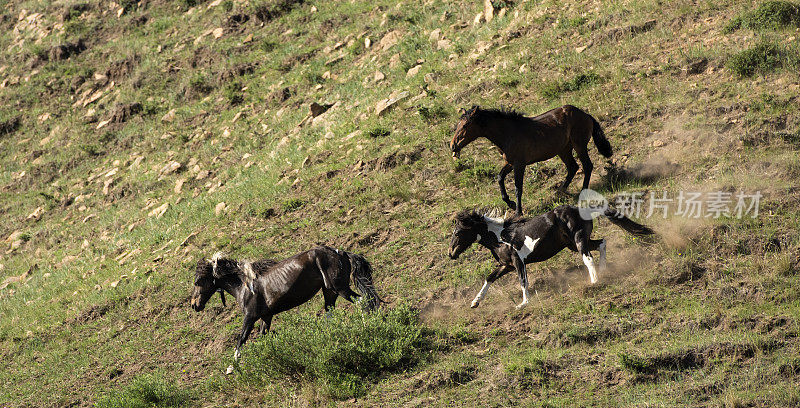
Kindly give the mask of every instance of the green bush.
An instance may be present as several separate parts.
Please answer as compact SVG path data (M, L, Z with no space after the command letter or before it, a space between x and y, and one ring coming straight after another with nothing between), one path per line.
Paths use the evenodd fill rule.
M742 14L731 21L726 27L724 31L729 33L741 28L746 28L758 31L758 30L779 29L785 27L800 27L800 6L791 2L785 1L769 1L759 5L755 10Z
M97 408L139 408L168 407L179 407L184 405L188 400L190 396L188 392L180 389L174 384L165 380L161 376L145 375L136 378L129 384L118 391L110 393L100 398L97 402Z
M269 335L261 337L246 348L239 369L242 381L256 386L277 380L305 381L318 384L322 392L331 397L340 399L363 395L369 386L383 375L409 366L417 362L421 356L420 349L424 347L423 336L417 313L408 307L401 306L393 309L369 313L336 309L323 318L308 314L289 314L282 316L280 327Z
M303 205L303 201L301 199L293 198L288 200L283 203L282 208L285 212L290 212L295 210L299 208Z
M751 48L740 52L731 56L727 62L727 67L735 74L740 77L748 77L758 73L765 74L780 68L797 67L798 58L794 52L776 43L763 42Z

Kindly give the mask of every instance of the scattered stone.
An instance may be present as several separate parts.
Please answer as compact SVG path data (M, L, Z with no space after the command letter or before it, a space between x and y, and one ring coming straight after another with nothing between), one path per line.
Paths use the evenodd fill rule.
M408 69L406 77L408 78L412 77L419 73L420 69L421 71L422 65L420 64Z
M482 11L478 13L473 20L473 25L479 25L480 23L485 21L485 19L483 11Z
M226 207L226 203L224 202L219 202L215 207L215 214L216 216L220 216L225 211Z
M452 48L452 42L449 40L444 39L437 41L437 49L440 50L448 50Z
M164 123L168 123L173 122L176 116L176 109L172 109L168 112L163 116L162 115L161 122Z
M377 116L380 116L387 112L398 102L408 97L410 92L406 91L399 92L395 91L389 98L379 101L376 105L375 112Z
M104 195L108 195L110 191L111 186L115 183L115 179L111 178L106 180L105 180L102 191Z
M158 218L162 217L169 207L169 203L165 203L155 208L148 213L148 216Z
M172 161L168 163L163 167L162 167L159 173L161 177L174 173L180 169L182 164L176 161Z
M370 39L369 37L365 37L364 41L364 45L366 49L370 48L371 44L372 44Z
M429 35L429 40L432 42L438 42L441 36L441 29L437 28L432 31L431 32Z
M373 76L373 82L377 83L385 79L385 75L380 71L375 71L374 75Z
M493 20L494 16L494 8L491 0L484 0L484 8L483 15L486 22L490 22Z
M118 124L126 122L129 118L142 112L143 108L142 104L138 102L135 102L130 104L120 104L116 106L112 112L110 119L107 122ZM98 129L100 128L98 125Z
M212 36L213 34L214 38L221 38L224 33L224 28L220 27L218 27L212 31Z
M42 216L44 212L44 208L40 206L41 207L36 208L32 213L28 215L26 219L29 220L34 220L34 221L38 220Z
M387 50L398 43L401 38L401 33L395 30L388 33L382 37L379 42L379 46L382 51L386 51Z

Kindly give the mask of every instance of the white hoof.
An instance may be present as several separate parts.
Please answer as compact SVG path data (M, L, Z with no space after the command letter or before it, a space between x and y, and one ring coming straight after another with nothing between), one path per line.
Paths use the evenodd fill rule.
M233 365L230 365L226 370L225 374L228 375L232 374L234 370L234 369Z
M477 308L479 306L479 302L478 301L474 301L472 302L470 307L473 308Z
M528 305L528 302L526 301L527 302L523 302L516 306L516 309L520 309Z

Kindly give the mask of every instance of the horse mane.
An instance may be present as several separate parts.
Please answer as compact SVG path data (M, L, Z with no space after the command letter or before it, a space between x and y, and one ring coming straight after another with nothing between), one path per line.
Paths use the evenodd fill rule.
M508 119L519 120L530 119L522 113L510 108L501 108L483 109L476 105L465 112L462 116L462 118L466 117L471 118L478 123L484 123L488 121L493 121L499 119Z
M238 261L227 257L221 252L216 252L206 262L211 265L212 271L212 275L216 278L221 278L233 275L244 275L248 280L253 280L265 270L278 263L272 259L265 259L257 261L252 261L246 260Z
M517 222L517 218L522 218L516 214L506 215L501 209L490 207L485 208L471 208L465 209L456 214L455 221L456 226L462 228L468 228L477 223L485 223L484 217L495 218L501 218L506 222L513 220L512 222Z

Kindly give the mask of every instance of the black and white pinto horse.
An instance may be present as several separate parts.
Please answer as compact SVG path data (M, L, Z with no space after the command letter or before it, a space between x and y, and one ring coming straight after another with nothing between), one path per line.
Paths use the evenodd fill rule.
M490 212L480 212L476 210L463 210L455 216L455 228L452 234L449 255L451 259L457 259L459 255L476 242L490 250L493 256L500 264L486 278L483 286L470 306L476 308L485 296L490 284L503 275L513 270L518 272L523 298L517 309L528 304L528 281L526 264L544 261L551 258L565 248L580 253L588 270L590 282L594 284L598 279L598 268L601 273L606 270L606 239L595 240L590 238L594 220L582 218L578 207L563 205L543 214L530 218L515 215L507 218L501 218ZM610 208L601 213L614 224L626 231L637 236L648 236L654 233L652 229L631 220L615 210ZM600 258L596 269L591 251L599 251Z
M202 311L208 301L216 292L220 292L223 305L225 304L224 291L234 297L241 308L244 316L242 328L234 354L234 360L239 358L241 348L249 336L256 322L262 319L261 334L268 332L274 315L298 306L308 301L321 289L323 293L325 311L334 306L338 295L353 303L355 297L360 297L365 310L375 310L381 301L376 292L372 280L372 268L365 258L359 255L325 246L320 246L280 261L262 260L253 262L232 260L217 253L209 259L202 259L197 263L191 306L196 311ZM352 273L352 281L361 294L353 291L349 285Z

